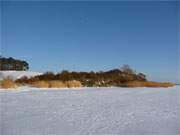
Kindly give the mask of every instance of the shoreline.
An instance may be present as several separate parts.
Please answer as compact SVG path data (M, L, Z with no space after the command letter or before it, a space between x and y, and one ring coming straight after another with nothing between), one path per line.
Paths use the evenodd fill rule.
M168 87L82 87L74 88L76 87L72 88L40 88L27 86L23 86L16 88L7 88L9 89L0 88L1 93L3 91L26 91L27 88L27 91L31 91L32 89L32 91L37 90L48 91L52 91L50 90L55 91L68 90L66 91L71 90L80 91L78 90L82 91L84 90L88 90L99 89L97 90L106 89L158 89L158 88L162 89L162 88L166 89L175 88L179 86L180 85L174 85L176 86Z

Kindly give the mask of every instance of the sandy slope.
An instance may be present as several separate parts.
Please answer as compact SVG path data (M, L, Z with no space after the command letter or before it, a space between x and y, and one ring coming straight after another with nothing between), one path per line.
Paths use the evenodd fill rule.
M1 103L1 119L0 123L1 131L1 135L92 135L164 135L174 135L180 133L180 126L178 122L180 117L180 87L175 87L171 88L138 88L134 89L128 88L84 88L81 90L47 90L29 89L24 87L25 91L0 91Z

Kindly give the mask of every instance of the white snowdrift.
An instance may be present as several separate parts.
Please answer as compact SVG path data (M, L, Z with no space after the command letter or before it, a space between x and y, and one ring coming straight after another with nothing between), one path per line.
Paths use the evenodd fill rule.
M0 120L0 133L3 135L179 135L180 131L180 125L179 121L180 111L180 88L179 86L171 88L82 88L78 90L76 89L56 90L50 89L42 90L24 87L25 90L31 89L28 91L0 91L0 96L1 100L0 105L0 113L1 111Z
M8 77L12 78L13 80L18 79L25 76L29 78L30 77L31 77L42 74L42 73L27 71L0 71L0 80L1 80Z

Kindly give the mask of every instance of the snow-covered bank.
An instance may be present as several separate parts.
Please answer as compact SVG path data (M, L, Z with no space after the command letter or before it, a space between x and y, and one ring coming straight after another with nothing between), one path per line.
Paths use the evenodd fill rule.
M28 77L32 77L37 75L41 75L42 73L37 72L25 71L0 71L0 80L3 80L1 79L9 77L15 80L16 79L18 79L25 76Z
M85 135L89 134L98 135L148 135L175 135L180 133L179 121L180 111L180 86L170 88L82 88L82 90L66 90L41 90L33 88L30 88L24 87L25 91L0 91L1 102L0 105L1 118L0 123L1 131L2 135Z

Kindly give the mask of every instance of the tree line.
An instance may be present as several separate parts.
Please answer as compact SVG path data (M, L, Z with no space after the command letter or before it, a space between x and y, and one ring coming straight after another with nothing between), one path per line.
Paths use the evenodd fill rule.
M127 65L124 65L122 68L116 69L111 70L103 72L104 71L96 72L92 72L94 71L88 72L77 72L73 71L71 72L67 70L65 70L59 73L55 74L52 72L47 72L41 75L36 76L31 78L24 77L20 79L16 80L16 82L20 83L24 83L28 84L38 81L50 81L55 80L64 81L70 81L75 80L80 81L83 86L91 87L95 87L100 86L98 87L119 86L125 86L127 82L136 81L143 82L147 81L146 76L145 74L141 73L137 73L131 68Z
M12 70L21 71L25 71L29 69L29 65L26 61L15 59L11 57L7 58L3 57L0 57L0 70L6 71L7 70Z

